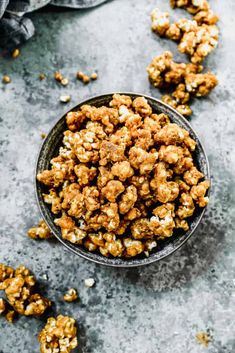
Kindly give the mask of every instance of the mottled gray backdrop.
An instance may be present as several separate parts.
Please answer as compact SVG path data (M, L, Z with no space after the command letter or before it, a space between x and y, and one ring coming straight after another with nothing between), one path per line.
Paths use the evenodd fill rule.
M17 60L0 58L0 73L12 76L12 84L6 85L0 84L1 150L1 216L0 261L15 266L22 263L32 269L39 279L44 293L56 303L54 307L55 312L73 315L79 323L79 353L201 353L207 351L194 340L196 332L209 329L214 339L207 349L208 353L235 353L235 328L234 324L235 292L235 211L234 196L235 155L234 151L235 107L235 50L234 23L235 2L231 0L223 1L215 0L210 2L213 8L221 16L220 27L221 33L219 47L204 64L219 76L220 84L208 98L194 101L192 123L201 138L209 157L213 181L210 206L198 231L183 248L164 261L145 268L127 270L107 268L92 264L69 253L55 241L37 242L27 238L26 230L40 219L33 188L33 172L41 141L40 132L47 132L64 112L85 97L116 90L140 92L158 97L160 92L150 86L146 77L145 68L152 58L164 50L171 49L179 60L185 57L177 53L175 43L160 39L150 32L149 12L156 6L170 10L168 1L154 0L114 0L92 10L36 13L31 15L36 27L36 36L22 48L22 54ZM22 317L12 325L0 318L0 353L39 353L37 334L44 325L43 319ZM94 70L98 70L99 80L86 86L74 79L77 69L90 73ZM78 289L80 299L78 303L65 304L62 299L63 291L72 286ZM58 69L71 80L68 87L61 87L52 78L53 72ZM72 102L65 106L59 103L60 94L72 94ZM96 287L85 289L83 280L88 277L96 278ZM37 76L42 71L49 77L40 83ZM187 14L183 11L177 10L171 13L176 17Z

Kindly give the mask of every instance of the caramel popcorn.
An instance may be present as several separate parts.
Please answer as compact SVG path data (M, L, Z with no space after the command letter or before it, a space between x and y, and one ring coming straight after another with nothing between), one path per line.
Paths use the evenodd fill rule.
M173 8L177 7L186 9L189 13L194 15L194 20L195 20L200 24L204 23L209 24L216 24L219 19L219 18L210 8L209 4L207 0L170 0L171 5Z
M59 353L61 352L68 353L72 350L77 347L77 332L76 323L74 319L68 316L59 315L57 318L52 317L48 318L45 326L41 332L39 333L38 338L40 345L40 349L41 353Z
M175 63L171 52L167 51L153 59L151 64L146 68L151 82L155 87L164 88L171 86L175 87L175 89L172 93L172 95L165 95L161 97L162 101L171 106L181 114L187 117L191 115L192 111L188 104L193 97L201 97L206 96L215 88L218 83L216 76L212 72L201 73L202 67L191 63L187 64L181 63Z
M199 64L215 49L218 43L218 33L219 35L218 27L214 24L216 19L212 12L208 12L208 20L206 20L206 14L205 10L200 11L195 16L197 20L191 20L183 18L174 23L170 24L169 15L167 12L162 12L156 8L151 15L153 31L160 35L178 42L178 50L182 53L189 55L192 63ZM158 65L162 63L158 61Z
M9 321L13 320L14 314L12 311L15 311L22 315L27 315L25 316L33 315L37 316L42 315L45 311L51 304L51 302L40 294L35 292L36 279L25 266L20 266L15 270L7 266L0 264L0 289L4 290L8 302L12 310L9 310L8 315L8 319Z
M70 289L69 289L67 293L63 296L63 299L67 302L72 302L76 300L77 300L78 297L76 289L72 288Z
M53 235L50 230L46 224L43 220L40 220L37 226L33 227L28 230L28 236L32 238L33 239L48 239L52 237L53 237ZM61 209L61 205L60 204L59 209ZM44 197L45 203L46 201ZM51 203L50 201L49 203Z
M48 193L44 194L44 201L50 205L53 214L58 215L54 222L61 230L62 238L74 244L85 247L88 251L98 252L107 257L132 257L141 254L149 255L151 251L157 247L157 243L173 235L175 229L188 230L189 226L185 219L192 216L197 207L204 207L208 201L206 193L210 183L203 180L204 176L194 165L193 152L197 145L187 131L171 121L167 115L155 113L146 98L138 97L132 101L131 97L115 94L108 107L98 107L83 105L79 110L68 113L66 119L68 129L64 133L63 145L59 150L59 155L51 160L51 169L38 173L37 180L48 187ZM176 78L176 87L175 96L182 104L188 101L188 92L185 84L180 82L183 77L200 71L194 64L182 64L172 65L172 53L166 53L161 58L163 65L169 66L168 75L162 75L163 82L171 82Z

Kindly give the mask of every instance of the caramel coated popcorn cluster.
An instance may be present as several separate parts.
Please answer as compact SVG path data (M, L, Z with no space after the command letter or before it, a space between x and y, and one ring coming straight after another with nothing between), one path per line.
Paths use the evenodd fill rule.
M148 75L151 82L155 87L175 89L172 94L163 96L161 100L170 105L183 115L187 117L193 113L188 103L192 97L200 97L208 95L211 91L218 83L216 76L210 72L202 73L203 68L201 64L206 57L215 49L218 43L219 32L216 24L218 20L218 16L214 14L206 0L171 0L171 4L173 8L178 7L185 9L194 16L192 20L182 18L173 24L170 21L169 13L161 11L157 8L151 12L152 30L159 35L173 40L178 42L178 50L182 53L186 54L190 57L191 63L187 64L183 63L177 63L172 60L172 54L168 51L160 55L155 57L147 68Z
M40 220L38 224L38 225L33 227L28 230L28 236L32 238L33 239L48 239L52 237L53 237L53 235L50 230L46 224L43 220ZM48 201L49 203L49 198Z
M195 20L191 20L183 18L178 21L174 23L170 23L169 14L166 12L162 12L157 8L152 11L151 15L152 23L152 30L161 36L163 36L178 42L178 50L182 53L187 54L190 58L192 63L196 64L200 64L217 46L219 33L218 28L215 24L208 24L209 21L202 23L202 16L199 23Z
M203 97L208 95L215 87L219 83L216 77L212 72L201 73L203 67L192 63L184 64L186 63L177 63L173 61L173 56L171 52L167 51L162 54L154 58L147 68L148 75L151 82L155 87L163 88L176 87L171 96L167 94L161 98L166 103L170 105L185 116L189 116L192 112L188 104L192 97Z
M21 266L15 269L12 268L3 264L0 264L0 290L4 290L6 297L7 301L11 308L11 314L8 313L8 315L13 315L14 311L22 315L30 316L33 315L37 316L42 315L45 311L51 304L51 302L40 294L36 292L35 288L36 280L34 276L31 273L25 266Z
M188 12L194 16L193 18L198 24L202 24L205 23L211 25L215 24L218 22L219 18L211 9L209 4L207 0L170 0L171 5L174 9L175 7L182 8L183 8L188 11Z
M63 146L60 147L59 155L51 160L51 169L43 171L37 175L37 180L48 187L48 193L44 195L44 201L51 206L51 211L56 215L55 224L61 228L62 237L74 244L83 246L90 251L99 251L103 256L124 257L131 257L144 253L148 256L149 252L156 247L158 241L172 236L175 228L188 229L187 218L192 216L197 206L203 207L209 202L206 193L210 182L203 181L204 175L196 168L193 158L196 143L186 130L175 124L164 114L155 114L145 97L138 97L133 100L128 96L115 94L109 105L100 107L84 105L77 111L72 111L67 114L66 120L68 128L64 133Z
M40 349L41 353L68 353L72 350L77 347L77 332L76 323L74 319L68 316L59 315L57 318L52 317L48 318L47 323L43 329L39 334L38 338L40 345Z

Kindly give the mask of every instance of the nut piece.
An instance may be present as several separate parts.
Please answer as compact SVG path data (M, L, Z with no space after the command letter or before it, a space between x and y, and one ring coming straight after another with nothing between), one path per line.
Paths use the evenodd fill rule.
M61 82L63 78L63 75L58 71L57 70L54 74L54 79L59 82Z
M98 78L98 74L95 72L93 72L90 77L92 80L96 80Z
M76 300L77 300L78 297L76 289L72 288L68 290L68 291L63 297L66 302L72 302Z
M40 349L41 353L59 353L61 352L68 353L72 350L77 347L77 332L76 323L74 319L68 316L59 315L57 318L52 317L48 318L45 326L41 332L39 333L38 338L40 345Z
M13 57L11 58L15 58L14 59L18 57L20 55L20 51L17 47L16 49L14 49L11 56Z
M53 235L50 230L46 224L43 220L40 220L37 226L33 227L28 230L28 236L32 238L33 239L48 239L53 237Z
M7 84L11 82L11 80L10 76L6 75L5 74L2 78L2 82L5 84Z
M88 278L84 280L84 283L86 287L93 287L95 283L95 280L92 278Z

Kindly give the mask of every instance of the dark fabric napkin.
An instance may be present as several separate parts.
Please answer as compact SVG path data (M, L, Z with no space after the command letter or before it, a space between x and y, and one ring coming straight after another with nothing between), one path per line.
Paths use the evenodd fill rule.
M25 16L26 13L34 11L48 4L57 6L68 7L78 9L83 9L99 5L108 0L0 0L0 47L10 50L19 46L28 39L33 36L35 30L33 24L31 20Z

